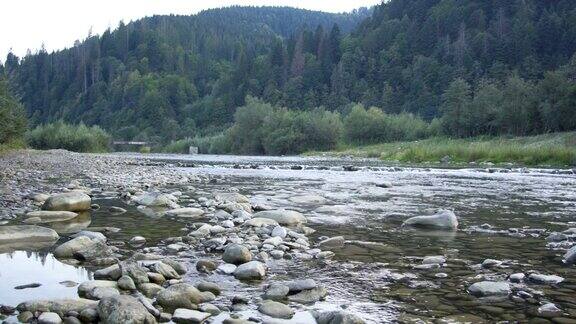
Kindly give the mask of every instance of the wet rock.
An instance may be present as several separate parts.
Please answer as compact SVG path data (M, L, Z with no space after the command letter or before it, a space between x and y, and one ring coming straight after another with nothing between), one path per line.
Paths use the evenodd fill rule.
M97 323L99 318L98 312L97 309L91 308L87 308L82 311L78 316L81 321L85 323Z
M59 239L59 235L53 229L32 225L16 225L12 226L0 226L0 245L6 244L17 243L27 243L50 242L54 242Z
M243 223L245 224L243 225L255 227L273 226L277 226L280 224L275 220L267 218L256 217L250 219Z
M203 281L200 282L196 284L196 288L202 292L208 291L212 293L217 296L220 295L221 291L220 287L216 284L211 282Z
M121 277L118 280L117 284L120 289L127 290L129 291L136 290L136 286L134 282L131 277L125 275Z
M306 279L302 280L297 280L291 281L286 283L286 285L289 289L289 292L292 293L299 292L305 290L313 289L318 287L318 284L312 279Z
M536 283L547 284L556 284L560 283L564 281L564 278L556 275L548 275L533 273L528 276L529 280Z
M190 207L191 208L181 208L170 210L165 213L165 215L174 217L191 218L198 218L202 217L205 213L203 209Z
M284 238L287 236L287 231L284 227L280 226L275 226L271 234L272 237L279 237L283 239Z
M91 259L98 257L103 257L110 256L112 253L109 248L102 242L98 240L93 240L86 236L80 236L62 244L55 249L54 254L57 258L62 258L67 259L72 258L76 258L82 254L86 260L86 256L84 256L89 254Z
M254 218L262 218L275 220L278 224L286 226L296 226L307 222L306 218L300 213L296 211L281 209L276 210L261 211L254 214Z
M196 264L196 268L198 272L207 273L209 273L215 270L216 270L217 267L215 263L209 260L198 260Z
M483 268L490 268L500 266L502 263L503 262L498 260L492 259L487 259L483 261L481 265L482 265Z
M348 313L344 311L331 311L323 312L313 311L312 313L318 324L363 324L365 323L362 319L357 316L353 314Z
M266 273L265 265L260 262L256 261L252 261L239 265L234 272L235 277L240 280L258 280L263 279Z
M290 290L288 286L280 284L274 283L273 283L266 289L265 294L261 297L264 299L276 300L278 301L286 299L287 296Z
M430 229L452 230L456 230L458 226L458 221L456 215L452 211L444 210L434 215L428 216L418 216L410 218L405 221L402 226L414 227Z
M555 304L551 303L548 303L541 306L537 309L537 312L539 316L551 318L554 317L562 316L563 313L562 310L558 308Z
M23 312L28 311L33 313L40 311L49 311L61 314L65 314L72 311L79 313L83 310L90 307L95 308L98 302L91 300L79 298L74 299L65 299L43 300L38 300L30 301L22 303L17 306L18 311L22 313Z
M258 309L261 313L272 317L277 318L290 319L294 315L294 311L288 306L282 303L270 300L266 300L261 303Z
M283 243L283 239L280 237L275 236L267 239L263 241L263 245L266 244L267 244L271 245L275 247Z
M525 277L524 273L514 273L509 276L509 280L512 282L517 283L519 283L523 281Z
M162 275L163 276L167 279L180 279L181 277L172 267L162 262L153 263L150 267L151 270Z
M31 288L37 288L41 286L41 284L39 283L29 283L31 284L19 285L14 287L14 289L19 290Z
M289 301L304 304L312 304L323 299L327 294L327 290L323 287L320 286L313 289L308 290L304 290L294 295L289 295L288 297Z
M218 193L214 195L214 197L216 201L220 201L242 203L250 203L250 200L245 196L241 194L234 192L230 193Z
M334 237L328 238L319 242L319 246L322 248L336 248L343 247L345 243L345 240L343 236L338 236Z
M113 294L112 290L118 291L118 286L116 281L97 280L88 281L84 282L78 286L78 292L79 296L91 299L98 299L103 295L112 293Z
M178 274L182 275L186 274L187 270L187 267L182 263L175 260L168 258L166 258L162 260L163 263L168 265L174 269Z
M141 236L135 236L130 239L128 243L133 246L138 246L142 245L146 243L146 238L145 238Z
M73 212L91 210L91 200L90 196L80 192L76 191L71 192L63 193L50 196L44 203L42 207L43 210L54 211L69 211Z
M427 256L422 260L422 264L425 265L440 265L446 263L446 258L443 256Z
M94 279L108 279L117 280L122 276L122 272L120 268L117 264L116 264L103 269L100 269L94 272Z
M38 323L41 324L58 324L62 323L62 320L59 315L53 312L43 312L38 318Z
M140 302L136 298L125 295L120 296L116 296L103 299L98 303L98 313L102 322L107 323L122 323L145 324L149 324L156 323L156 320Z
M122 214L127 212L127 210L123 208L115 206L112 206L108 208L108 211L114 214Z
M149 280L146 269L134 262L128 262L124 261L119 263L119 265L122 275L126 275L131 277L136 285L149 282Z
M79 215L77 213L69 211L34 211L26 214L24 221L26 223L32 224L45 223L57 222L70 220L75 218Z
M166 310L173 310L180 308L195 309L203 300L201 293L198 289L193 286L188 284L183 283L179 284L173 285L159 292L156 298L157 302L161 306Z
M93 240L98 240L104 242L108 241L107 240L106 236L103 234L99 232L84 230L70 236L73 238L76 238L82 236L88 237L89 238Z
M204 312L182 308L178 308L180 309L176 309L172 317L172 321L179 324L198 324L204 322L212 314Z
M238 244L229 244L226 248L222 257L223 261L233 264L237 265L245 263L251 261L253 257L252 254L248 248L242 245Z
M153 283L143 283L138 285L138 287L139 291L147 297L149 298L153 298L161 291L165 289L161 286L157 284Z
M156 192L150 192L134 198L133 200L137 203L144 206L151 207L166 207L175 209L179 207L176 202L177 198L173 196L168 194L164 194Z
M563 262L567 264L572 264L576 262L576 245L575 245L567 251L564 255L563 258Z
M546 239L547 242L559 242L568 240L568 235L561 233L551 233Z
M165 278L160 274L153 272L148 272L147 274L150 282L160 285L162 285L165 281L166 283L166 278Z
M200 305L199 310L203 312L209 313L212 315L217 315L221 313L221 310L216 306L212 304L207 303L203 303L205 304Z
M469 293L473 295L478 297L491 296L508 296L511 292L511 288L509 283L502 281L482 281L472 284L468 289Z
M225 263L226 264L222 264L217 267L217 271L224 274L231 275L233 274L237 267L237 266L233 264Z

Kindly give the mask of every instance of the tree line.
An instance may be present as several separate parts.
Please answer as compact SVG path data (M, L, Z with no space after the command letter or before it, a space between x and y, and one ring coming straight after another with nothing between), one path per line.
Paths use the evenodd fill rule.
M390 0L373 8L337 15L296 9L267 7L258 8L238 7L209 10L193 16L155 16L124 24L99 36L91 35L70 49L49 53L44 50L19 58L9 54L2 69L27 110L32 125L63 120L70 123L102 126L116 138L169 142L184 138L196 138L206 144L232 148L238 152L294 152L312 148L306 118L320 128L339 119L346 141L361 143L420 138L436 133L459 137L508 134L519 135L575 130L575 100L576 2L569 0L546 1L528 0L481 0L463 1L441 0ZM225 134L232 133L248 106L273 106L268 128L280 130L285 142L255 144L250 140L227 143ZM319 131L317 148L332 146L323 136ZM346 129L346 118L356 121L356 130ZM402 125L408 125L414 134L405 136ZM271 109L253 108L261 114ZM245 98L259 98L258 105Z

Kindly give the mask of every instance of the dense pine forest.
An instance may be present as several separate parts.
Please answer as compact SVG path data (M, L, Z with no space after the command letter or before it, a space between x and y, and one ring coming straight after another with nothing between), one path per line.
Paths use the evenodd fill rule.
M42 50L21 58L9 54L2 69L27 110L32 125L58 121L100 126L119 139L141 139L164 143L192 137L187 143L208 143L212 151L263 154L296 153L312 149L331 149L340 141L359 144L423 138L438 135L461 137L484 135L525 135L576 130L576 2L569 0L548 1L526 0L391 0L371 9L363 9L345 14L332 14L287 8L265 7L236 7L208 10L192 16L155 16L124 24L99 36L91 35L71 48L52 53Z

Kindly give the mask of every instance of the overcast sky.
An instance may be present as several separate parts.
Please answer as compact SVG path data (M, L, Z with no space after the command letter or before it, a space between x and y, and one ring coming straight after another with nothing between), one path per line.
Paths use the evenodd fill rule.
M12 49L13 53L19 56L24 56L29 48L34 53L43 43L48 51L59 49L72 46L75 40L85 38L91 27L94 34L100 34L108 27L115 28L120 20L129 21L156 14L194 14L204 9L236 5L247 5L258 6L265 5L288 6L333 12L339 12L350 11L356 8L370 6L382 2L380 0L243 0L113 0L13 0L0 3L0 61L4 61L7 53Z

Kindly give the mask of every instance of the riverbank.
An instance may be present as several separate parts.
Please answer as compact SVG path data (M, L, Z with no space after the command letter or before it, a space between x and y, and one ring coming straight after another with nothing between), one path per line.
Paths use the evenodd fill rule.
M310 152L306 154L310 156L319 155L363 157L364 158L379 158L386 161L402 163L425 163L451 165L466 165L472 163L507 164L534 166L570 167L576 165L576 132L567 132L526 137L500 138L449 139L441 137L409 142L403 142L387 143L355 147L345 146L337 150L328 152Z

